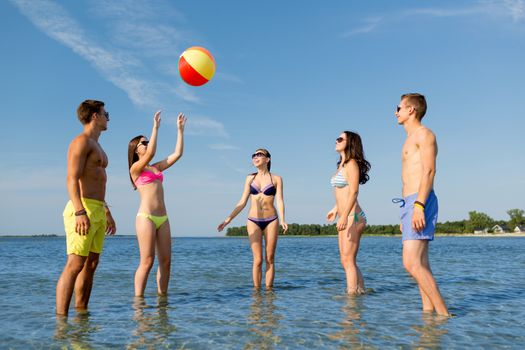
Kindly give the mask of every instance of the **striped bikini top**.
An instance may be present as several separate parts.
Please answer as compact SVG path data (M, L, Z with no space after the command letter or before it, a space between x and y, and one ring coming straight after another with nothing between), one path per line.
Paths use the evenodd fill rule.
M337 173L336 175L331 178L331 183L332 187L342 188L348 185L348 183L342 172L342 167Z
M271 183L266 186L262 189L261 189L255 184L253 182L257 174L252 178L252 181L250 185L250 194L253 195L257 195L261 193L265 195L266 196L275 196L276 194L276 188L274 184L270 172L270 177Z

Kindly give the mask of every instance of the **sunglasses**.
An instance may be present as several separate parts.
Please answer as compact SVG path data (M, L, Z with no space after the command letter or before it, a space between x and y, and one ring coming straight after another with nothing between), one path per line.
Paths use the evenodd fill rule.
M396 108L396 112L399 112L400 111L402 107L401 106L397 106ZM411 107L415 109L417 109L413 106L406 106L407 108Z
M137 148L141 145L146 146L150 143L149 142L148 140L142 140L144 141L140 141L137 145L136 148Z
M110 119L110 117L108 116L110 116L108 112L106 111L101 115L104 115L106 118L108 122Z
M336 142L339 143L343 142L344 141L346 140L342 137L338 137L337 139L336 137Z
M261 152L257 152L257 153L252 154L251 158L253 159L256 158L267 157L267 155Z

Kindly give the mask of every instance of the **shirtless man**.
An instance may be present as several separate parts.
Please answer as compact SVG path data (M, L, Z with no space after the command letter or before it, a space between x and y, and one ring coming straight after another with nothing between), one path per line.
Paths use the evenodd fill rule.
M77 110L77 115L84 128L83 132L76 137L70 144L68 152L67 188L70 200L66 205L63 213L67 244L67 261L56 287L56 314L67 316L72 295L75 290L75 308L79 311L87 310L94 275L104 243L104 234L115 234L116 226L105 200L106 182L107 178L105 169L108 164L108 158L98 142L101 132L106 130L109 119L109 113L105 111L103 102L92 100L86 100L80 104Z
M428 256L428 242L433 240L438 213L438 201L433 189L433 185L436 168L437 145L435 136L432 131L421 124L427 108L425 96L415 93L401 95L401 100L396 112L398 124L403 126L407 135L402 151L402 176L404 201L401 207L401 226L403 246L403 263L405 268L418 283L422 301L423 311L428 312L434 311L440 315L450 315L431 271Z

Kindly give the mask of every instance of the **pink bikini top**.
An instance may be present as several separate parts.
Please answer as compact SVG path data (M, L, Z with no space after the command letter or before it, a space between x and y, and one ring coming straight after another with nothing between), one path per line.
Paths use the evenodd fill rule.
M143 171L138 177L135 181L135 185L138 186L142 186L153 182L157 180L159 180L162 184L163 180L163 176L162 172L160 172L156 174L151 171L147 170L143 170Z

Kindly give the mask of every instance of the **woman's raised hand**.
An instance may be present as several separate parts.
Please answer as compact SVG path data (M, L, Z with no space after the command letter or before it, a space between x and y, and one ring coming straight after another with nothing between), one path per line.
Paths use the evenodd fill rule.
M177 125L178 129L182 132L184 131L185 124L187 120L187 119L183 113L179 113L177 120Z
M154 115L153 122L154 120L154 127L157 128L160 126L161 119L160 115L161 115L162 110L158 110Z

